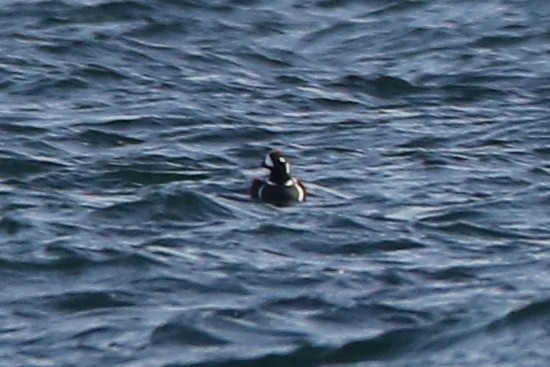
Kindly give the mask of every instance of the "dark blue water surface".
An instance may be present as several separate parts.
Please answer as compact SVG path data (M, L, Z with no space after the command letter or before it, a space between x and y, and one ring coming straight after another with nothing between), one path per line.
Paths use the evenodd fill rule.
M545 0L338 1L146 0L6 0L0 10L0 366L173 366L323 366L544 367L550 362L550 2ZM251 178L264 173L259 167L264 154L274 146L286 152L293 163L293 173L307 184L310 194L307 203L281 208L250 201L247 192Z

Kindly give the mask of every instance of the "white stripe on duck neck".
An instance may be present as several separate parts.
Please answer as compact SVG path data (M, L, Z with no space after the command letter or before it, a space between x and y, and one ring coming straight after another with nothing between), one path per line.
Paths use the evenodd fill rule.
M290 187L294 185L295 183L294 179L288 179L284 184L284 186ZM278 184L268 179L267 178L266 183L269 185L274 186L278 185Z

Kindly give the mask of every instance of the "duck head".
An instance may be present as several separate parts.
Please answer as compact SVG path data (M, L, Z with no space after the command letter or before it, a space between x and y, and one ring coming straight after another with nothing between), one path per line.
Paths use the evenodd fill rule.
M269 181L274 184L285 184L291 180L292 178L290 174L290 163L288 159L281 152L277 150L273 150L266 155L262 163L262 167L266 168L270 170Z

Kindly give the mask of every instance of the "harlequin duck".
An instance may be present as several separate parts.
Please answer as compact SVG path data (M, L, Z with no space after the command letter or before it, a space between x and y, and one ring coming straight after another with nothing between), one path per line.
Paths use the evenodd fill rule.
M270 174L267 179L257 178L253 179L250 192L252 198L258 199L278 205L286 205L295 202L301 202L305 200L307 195L306 189L303 183L290 175L290 161L280 151L274 150L266 155L261 166L270 170Z

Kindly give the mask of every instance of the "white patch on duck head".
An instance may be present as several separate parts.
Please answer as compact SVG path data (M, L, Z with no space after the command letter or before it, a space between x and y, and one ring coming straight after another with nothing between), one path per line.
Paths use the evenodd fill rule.
M266 155L264 159L264 166L269 168L273 168L274 166L273 162L271 158L271 153L270 153Z
M285 157L280 156L278 159L280 163L284 164L286 173L289 174L290 174L290 166L288 162Z

